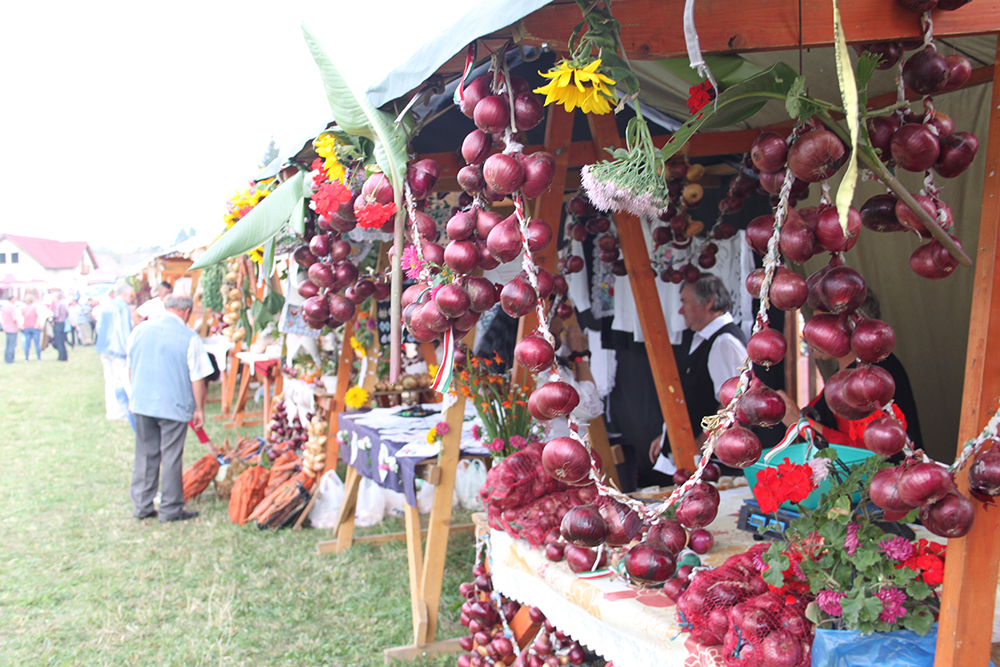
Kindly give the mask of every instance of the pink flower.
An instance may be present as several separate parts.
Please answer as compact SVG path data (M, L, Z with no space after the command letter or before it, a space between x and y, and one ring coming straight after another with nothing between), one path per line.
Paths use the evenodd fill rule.
M816 600L818 605L823 612L831 616L838 617L842 615L841 599L847 595L843 593L826 590L821 590L818 594Z
M813 485L817 487L829 476L830 460L825 458L817 458L809 461L808 464L812 470Z
M472 437L476 440L482 440L482 433L479 425L473 425L471 431Z
M753 556L752 561L753 565L757 570L757 571L762 573L768 569L767 564L763 562L762 555L763 551L757 551Z
M881 552L891 559L900 562L906 561L913 556L914 550L912 544L907 540L900 536L896 536L877 542Z
M491 442L486 445L491 451L498 452L503 451L506 443L500 438L496 438Z
M435 427L439 435L446 435L450 430L449 425L444 421L439 421Z
M514 449L519 450L526 446L527 442L525 438L519 435L515 435L510 438L510 444Z
M883 609L879 616L879 620L888 623L893 623L906 614L907 612L904 606L907 598L904 592L896 588L891 587L887 587L880 590L875 594L881 601L883 605Z
M849 523L847 527L847 535L845 541L845 547L849 556L853 556L859 546L859 542L857 534L860 526L855 523Z
M414 280L418 280L424 264L418 258L416 247L412 245L407 245L404 250L401 259L401 265L408 278Z

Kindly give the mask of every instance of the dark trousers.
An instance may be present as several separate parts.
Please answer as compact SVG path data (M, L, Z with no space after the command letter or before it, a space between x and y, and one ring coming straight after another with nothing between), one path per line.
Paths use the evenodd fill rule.
M6 333L6 343L4 359L7 364L14 363L17 341L17 332L12 333Z
M55 321L53 326L54 332L53 341L53 345L58 352L58 361L67 361L68 359L66 347L66 342L65 321L61 322Z
M130 491L130 496L134 506L134 516L149 514L154 508L154 498L159 486L161 493L159 520L163 521L178 516L184 507L183 479L183 451L188 423L136 414L134 414L136 439L135 458ZM162 485L160 480L162 470Z

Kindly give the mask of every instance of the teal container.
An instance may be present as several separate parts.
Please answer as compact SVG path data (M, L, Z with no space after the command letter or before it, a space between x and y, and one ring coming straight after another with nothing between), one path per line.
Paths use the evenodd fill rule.
M763 455L757 463L745 468L744 472L751 490L754 488L758 474L767 467L777 468L786 458L797 464L803 464L815 457L816 451L810 444L802 442L790 445L782 451L777 454L770 465L764 463ZM849 467L870 457L876 455L867 449L831 444L830 447L837 451L839 460ZM832 485L829 477L800 504L810 509L814 509L818 506L822 494L828 493ZM792 511L796 511L796 505L790 502L784 502L781 507ZM861 494L855 494L853 502L858 502Z

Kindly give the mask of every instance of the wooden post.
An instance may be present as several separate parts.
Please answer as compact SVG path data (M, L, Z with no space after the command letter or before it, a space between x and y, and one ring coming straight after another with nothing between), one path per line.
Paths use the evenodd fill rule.
M354 330L355 318L344 324L344 337L342 343L338 365L337 378L337 385L334 398L329 410L329 415L325 465L324 471L336 468L339 455L339 443L336 436L339 431L339 413L344 410L344 399L350 384L350 374L354 352L349 342Z
M566 179L570 158L569 147L571 143L574 114L567 112L558 105L551 105L547 112L544 150L552 154L555 160L555 168L552 183L549 188L535 199L534 217L545 221L551 226L553 239L548 247L532 255L537 265L548 270L554 274L558 232L560 227ZM518 341L538 327L537 312L533 310L519 320L517 337ZM530 386L533 382L532 376L515 363L513 373L513 383Z
M979 434L997 407L997 397L1000 393L1000 250L998 223L1000 217L1000 86L994 85L990 110L990 119L978 249L975 265L975 275L959 436L959 452L963 443ZM1000 532L1000 511L986 511L985 505L974 499L975 517L971 531L965 537L948 539L948 546L935 663L939 667L963 667L987 664L990 657L992 626L1000 553L997 537ZM962 494L968 494L968 478L964 471L955 476ZM994 68L1000 73L1000 41Z
M620 212L615 214L615 222L624 261L635 301L662 413L675 463L680 468L695 469L694 457L698 452L692 431L684 397L655 282L656 278L651 265L640 219L630 214ZM598 154L604 155L603 147L619 148L623 145L613 116L609 114L598 116L589 113L587 117Z

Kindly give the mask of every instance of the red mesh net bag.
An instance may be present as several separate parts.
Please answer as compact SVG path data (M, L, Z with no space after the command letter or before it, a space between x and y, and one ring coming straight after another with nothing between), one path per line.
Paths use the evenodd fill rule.
M807 598L780 592L768 592L748 599L732 608L729 615L729 627L723 643L723 655L726 667L809 667L811 663L811 650L815 626L804 617Z
M700 571L693 575L688 587L677 599L677 616L682 629L690 632L693 639L707 646L717 646L723 644L729 629L729 614L734 607L748 599L768 592L768 587L760 575L764 563L758 564L760 554L767 545L759 545L746 552L732 556L722 565L714 569Z

